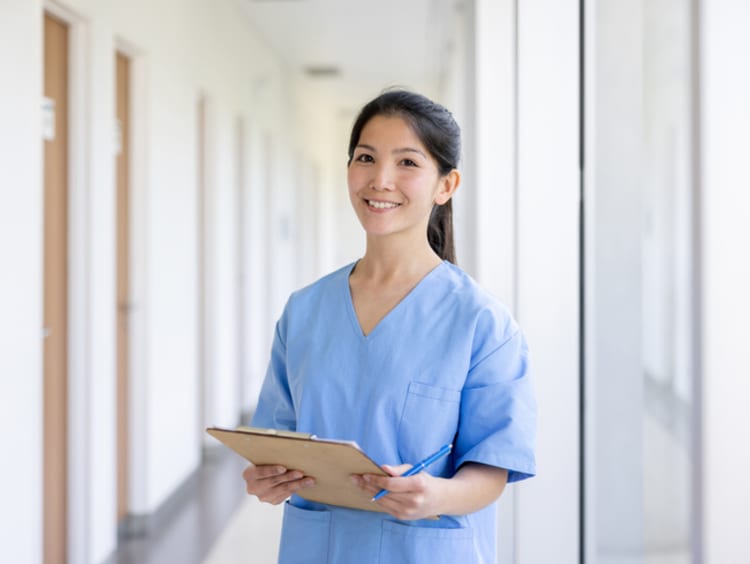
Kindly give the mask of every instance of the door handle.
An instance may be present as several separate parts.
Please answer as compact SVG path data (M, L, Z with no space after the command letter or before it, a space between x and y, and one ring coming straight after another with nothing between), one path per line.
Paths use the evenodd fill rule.
M131 313L135 308L135 306L133 302L127 301L125 302L118 303L118 308L117 306L118 311L122 313L127 314Z

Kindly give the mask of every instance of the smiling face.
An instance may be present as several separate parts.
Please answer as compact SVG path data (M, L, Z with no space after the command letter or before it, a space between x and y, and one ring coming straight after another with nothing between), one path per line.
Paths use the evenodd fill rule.
M452 172L445 176L440 176L436 162L406 121L402 117L376 115L363 128L348 168L348 182L350 198L355 211L368 236L381 237L396 235L421 238L426 242L427 225L433 205L446 203L455 189Z

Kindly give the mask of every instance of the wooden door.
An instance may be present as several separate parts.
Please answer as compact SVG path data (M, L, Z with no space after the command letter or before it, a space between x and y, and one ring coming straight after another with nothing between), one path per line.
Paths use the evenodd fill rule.
M117 520L119 524L128 514L129 471L129 441L128 437L129 421L128 415L129 409L129 320L131 308L129 282L129 224L130 180L129 175L130 143L130 60L119 52L115 56L116 80L116 118L115 122L116 134L116 177L117 221L116 225L117 269L117 447Z
M43 427L44 438L43 465L43 555L45 564L65 563L67 556L67 459L68 377L67 373L68 351L68 106L68 26L46 13L44 19L44 92L47 122L44 134L44 339L43 356L44 402Z

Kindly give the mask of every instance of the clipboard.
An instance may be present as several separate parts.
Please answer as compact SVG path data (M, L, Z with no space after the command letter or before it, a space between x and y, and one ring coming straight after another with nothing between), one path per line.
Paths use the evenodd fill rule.
M297 470L315 478L315 485L295 492L299 496L311 501L369 511L385 512L378 504L371 502L371 497L351 482L350 475L369 473L388 476L354 441L321 439L309 434L271 429L244 427L229 429L209 427L206 432L255 465L279 464L290 470Z

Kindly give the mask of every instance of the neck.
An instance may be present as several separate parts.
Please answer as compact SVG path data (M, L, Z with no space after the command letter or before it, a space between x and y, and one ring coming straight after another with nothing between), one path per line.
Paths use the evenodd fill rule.
M437 266L442 262L440 258L432 249L426 239L416 244L409 244L405 241L396 241L391 238L368 237L366 251L364 256L357 265L358 272L368 278L374 277L383 279L419 276L420 277Z

